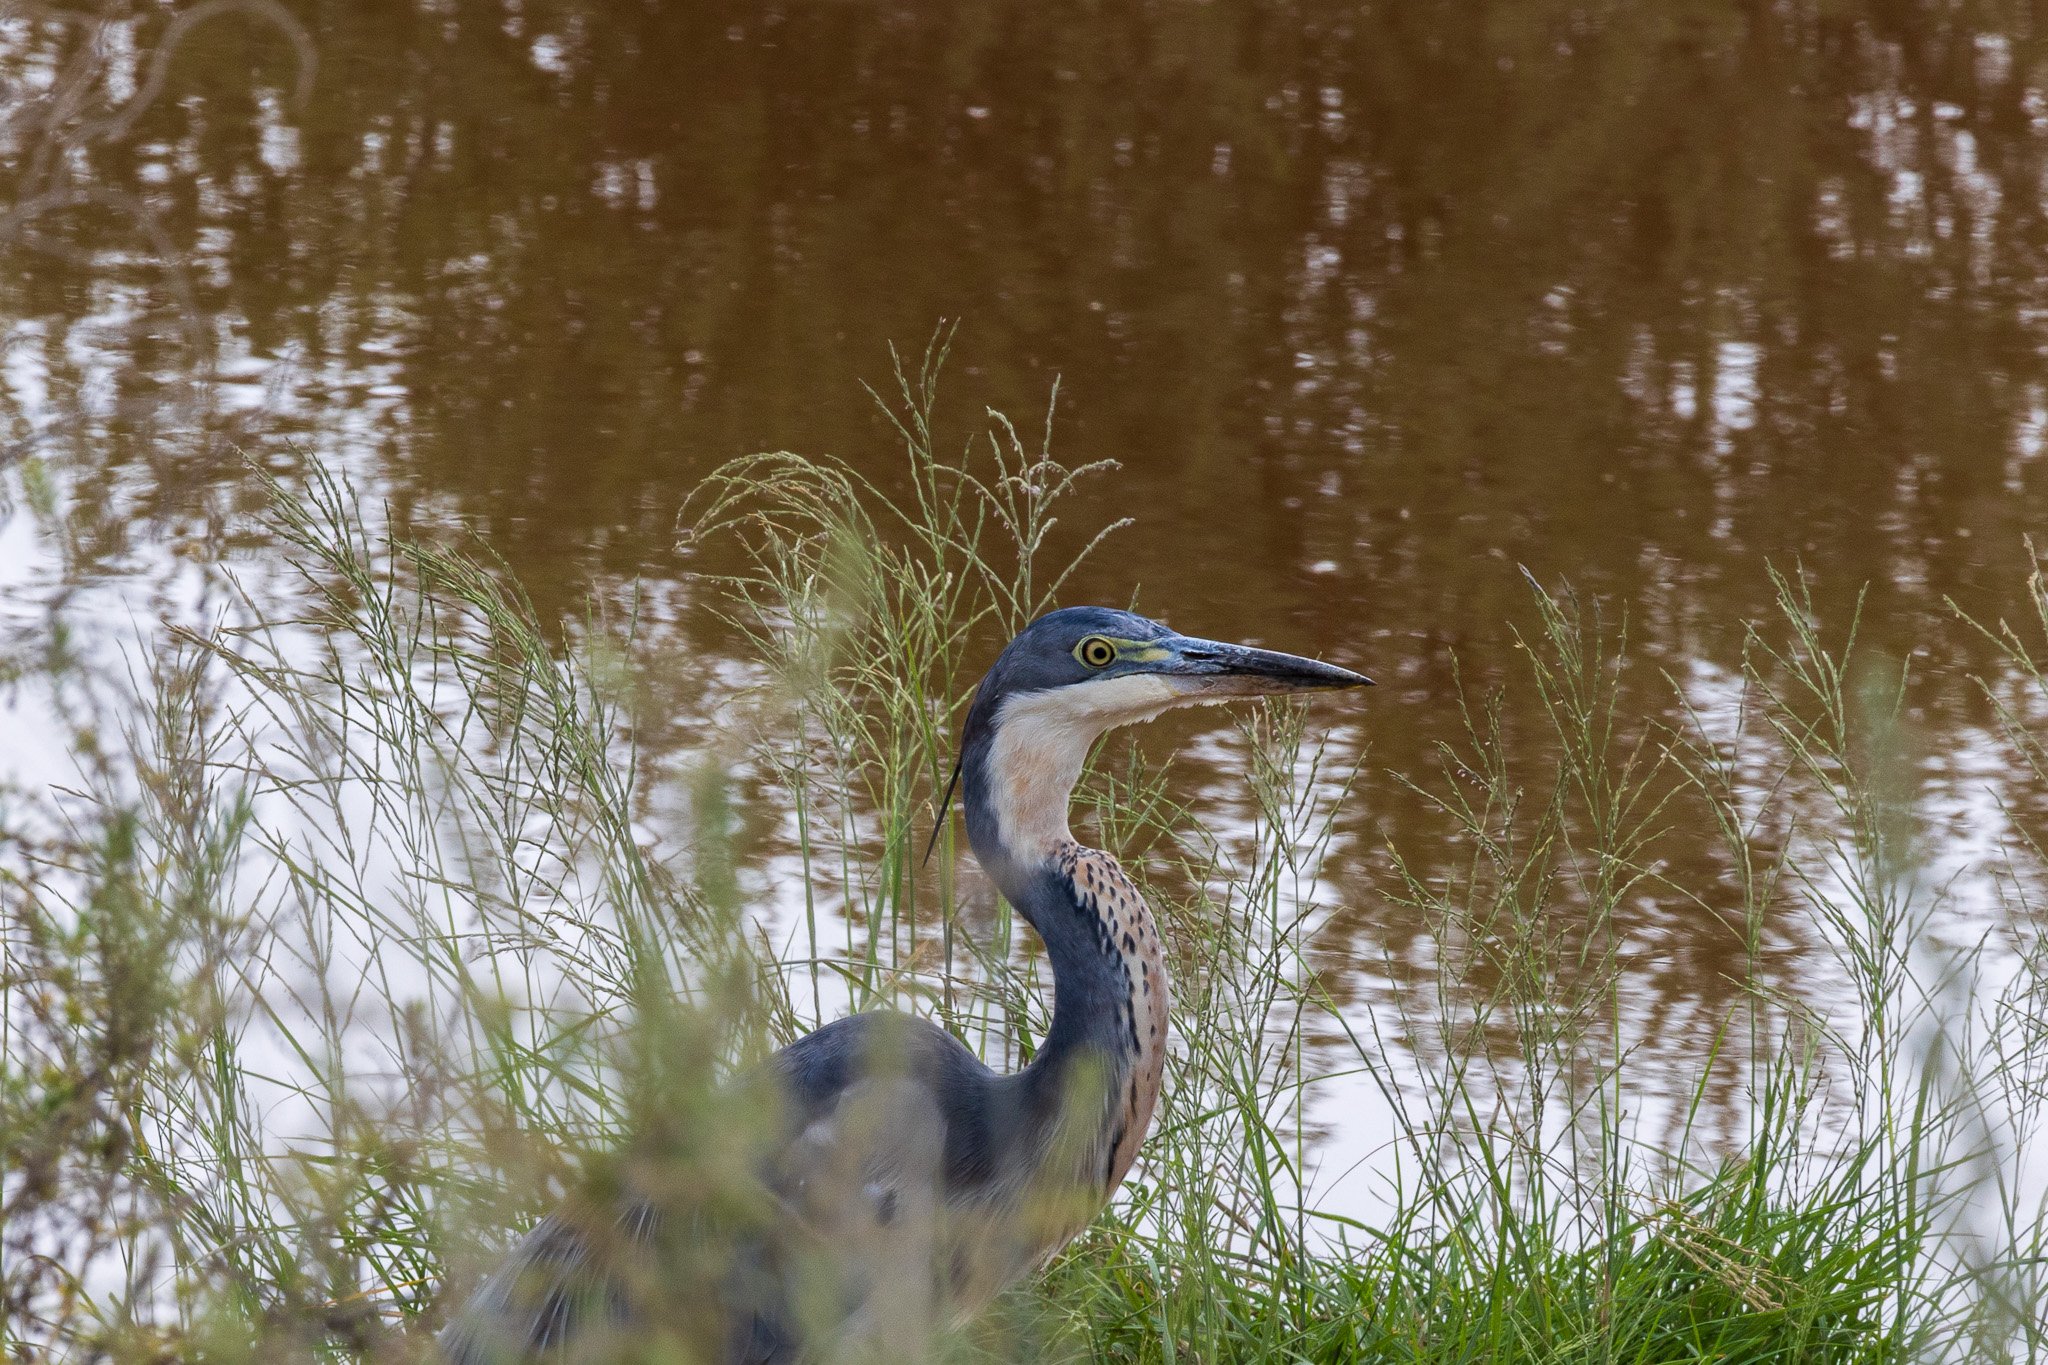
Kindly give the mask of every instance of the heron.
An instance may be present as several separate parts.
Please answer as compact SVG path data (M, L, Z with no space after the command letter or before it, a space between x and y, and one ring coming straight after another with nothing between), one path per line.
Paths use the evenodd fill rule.
M673 1273L659 1264L667 1238L659 1198L629 1189L541 1221L482 1284L440 1337L441 1354L454 1365L647 1358L635 1336L687 1318L698 1340L681 1358L747 1365L829 1360L915 1361L938 1328L963 1322L1005 1288L1044 1264L1100 1212L1132 1166L1151 1121L1165 1068L1170 987L1162 932L1136 887L1111 854L1083 846L1069 831L1068 804L1092 746L1106 731L1192 704L1370 686L1364 675L1304 657L1182 635L1134 612L1073 606L1038 617L1003 649L973 694L940 821L957 786L970 847L995 887L1040 936L1053 979L1052 1020L1028 1064L1012 1074L993 1072L960 1040L921 1016L865 1011L825 1025L778 1052L738 1087L774 1101L774 1120L749 1160L765 1193L765 1211L733 1238L722 1267Z

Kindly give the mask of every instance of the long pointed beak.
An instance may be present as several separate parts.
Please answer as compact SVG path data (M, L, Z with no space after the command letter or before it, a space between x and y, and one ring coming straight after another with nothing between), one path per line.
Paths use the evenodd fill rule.
M1372 680L1351 670L1294 655L1246 646L1175 635L1155 642L1167 654L1152 669L1190 700L1274 695L1348 689L1373 685Z

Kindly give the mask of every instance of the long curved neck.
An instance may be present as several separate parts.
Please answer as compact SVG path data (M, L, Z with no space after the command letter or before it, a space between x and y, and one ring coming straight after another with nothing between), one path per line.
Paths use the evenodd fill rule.
M1045 944L1054 981L1054 1020L1035 1061L1041 1065L1088 1043L1114 1050L1121 1005L1121 972L1104 951L1098 917L1082 905L1079 891L1061 864L1063 853L1077 847L1067 827L1067 805L1093 735L1055 747L1006 725L969 731L963 748L961 778L963 812L971 848L998 890L1031 924Z
M1000 891L1032 925L1045 943L1054 982L1054 1020L1033 1061L1019 1079L1029 1104L1077 1142L1075 1173L1104 1194L1123 1178L1149 1125L1163 1069L1168 991L1161 939L1140 894L1109 855L1080 847L1067 831L1067 803L1094 734L1036 726L1017 728L1007 716L997 725L969 726L962 753L962 803L971 847Z

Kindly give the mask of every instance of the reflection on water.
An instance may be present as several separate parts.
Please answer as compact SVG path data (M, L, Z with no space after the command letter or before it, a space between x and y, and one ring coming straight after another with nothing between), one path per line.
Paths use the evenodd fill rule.
M697 479L728 456L767 447L839 452L887 483L896 454L858 381L946 317L964 318L949 407L965 434L985 404L1035 414L1060 375L1056 451L1123 462L1068 522L1136 518L1078 580L1070 600L1130 601L1187 629L1314 652L1373 673L1369 772L1427 773L1458 728L1451 657L1476 691L1516 674L1530 598L1515 566L1619 605L1635 661L1618 683L1634 710L1677 719L1669 678L1710 726L1733 714L1746 621L1770 614L1769 561L1810 574L1817 615L1839 636L1864 588L1860 648L1910 665L1902 733L1937 870L1990 853L2045 801L2013 776L1989 701L1965 677L1999 672L1991 642L1953 621L1944 600L1993 617L2012 611L2048 501L2047 39L1949 4L1318 4L1218 5L612 4L527 0L254 0L91 16L28 2L0 13L0 248L8 610L87 588L148 615L193 609L192 566L229 558L248 579L277 569L246 515L263 497L247 464L325 463L404 521L473 523L556 615L640 583L667 660L658 742L686 749L735 644L685 574L722 565L676 546L674 516ZM1438 947L1373 889L1383 841L1460 866L1431 812L1400 783L1367 777L1331 870L1350 902L1324 952L1348 991L1370 991L1386 960L1426 969ZM1697 905L1647 894L1631 923L1632 1003L1655 1047L1693 1048L1739 996L1740 935ZM1727 872L1710 831L1680 825L1656 846L1662 875L1710 899ZM1194 744L1187 774L1227 816L1238 756L1224 743ZM1529 687L1507 693L1502 733L1533 762L1550 730ZM1792 936L1766 944L1781 980L1814 988L1815 946ZM27 529L41 485L70 515L55 540ZM1148 743L1191 742L1209 731L1198 718Z

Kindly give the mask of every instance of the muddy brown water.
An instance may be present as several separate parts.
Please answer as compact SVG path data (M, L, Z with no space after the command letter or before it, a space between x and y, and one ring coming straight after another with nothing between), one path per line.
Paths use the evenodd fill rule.
M754 449L832 452L897 488L902 458L859 382L887 382L889 343L917 350L942 318L960 320L940 415L962 442L998 407L1034 435L1057 375L1056 455L1122 463L1062 513L1069 529L1133 517L1076 578L1067 600L1136 604L1188 631L1312 653L1373 673L1382 686L1340 716L1370 756L1333 868L1346 909L1317 951L1340 992L1369 993L1388 962L1430 957L1429 927L1375 892L1387 840L1446 873L1465 858L1435 811L1387 773L1436 780L1435 744L1460 737L1456 690L1506 683L1502 730L1537 783L1555 743L1515 646L1535 621L1521 567L1628 622L1627 713L1679 723L1672 683L1708 712L1729 705L1748 623L1773 616L1769 564L1807 572L1820 624L1838 639L1858 604L1868 658L1907 663L1905 796L1934 865L1960 871L1970 923L2000 922L1982 871L2045 804L2018 773L1973 674L2019 696L1993 647L1947 608L2019 617L2033 532L2048 538L2048 43L2025 6L1795 3L783 4L416 0L107 6L104 19L21 0L0 7L0 303L6 580L14 626L86 586L148 618L178 606L191 564L276 565L244 456L338 468L402 519L474 525L555 617L640 584L672 640L674 706L654 742L687 748L709 680L739 645L705 610L674 521L704 472ZM1677 1069L1739 996L1741 936L1681 898L1647 895L1629 910L1628 1009ZM1208 716L1162 726L1191 788L1228 793L1237 755ZM1733 904L1712 832L1682 820L1654 850L1670 877ZM1829 956L1791 927L1772 944L1780 981L1824 990ZM70 513L62 537L33 514L43 484Z

